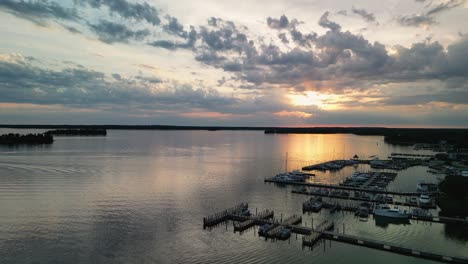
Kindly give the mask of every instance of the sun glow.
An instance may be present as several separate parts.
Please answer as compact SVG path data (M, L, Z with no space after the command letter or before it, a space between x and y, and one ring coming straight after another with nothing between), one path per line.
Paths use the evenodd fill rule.
M338 105L328 103L327 101L331 100L332 99L336 99L334 95L321 94L317 92L313 91L305 91L307 92L300 93L288 94L287 96L290 100L291 103L296 106L316 106L324 110L331 110L339 108Z

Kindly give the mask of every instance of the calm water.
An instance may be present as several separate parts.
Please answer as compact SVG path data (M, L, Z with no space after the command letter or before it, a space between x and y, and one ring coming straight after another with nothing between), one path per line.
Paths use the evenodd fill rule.
M292 236L290 241L272 242L258 238L254 230L233 234L232 224L207 230L202 229L202 217L243 201L248 201L251 208L272 209L276 215L298 214L307 196L291 193L291 188L265 184L263 179L285 170L285 153L288 152L288 170L334 158L349 158L356 154L363 158L373 155L385 158L392 152L413 152L412 149L384 144L382 137L363 137L351 135L265 135L261 132L229 131L110 131L107 137L58 137L52 146L20 147L0 147L0 263L287 263L365 263L372 259L381 263L425 263L429 261L332 242L327 242L325 252L323 245L311 251L301 247L301 237ZM322 213L302 216L305 224L317 223L326 218L334 219L341 232L344 221L346 233L459 256L468 256L468 239L455 228L441 224L413 223L406 225L376 225L375 221L360 222L351 215ZM418 180L435 181L435 176L427 173L425 167L414 167L400 173L390 189L413 191ZM319 174L314 181L336 183L352 173L356 168L350 167L340 172ZM13 131L4 129L0 133ZM358 170L369 170L367 166Z

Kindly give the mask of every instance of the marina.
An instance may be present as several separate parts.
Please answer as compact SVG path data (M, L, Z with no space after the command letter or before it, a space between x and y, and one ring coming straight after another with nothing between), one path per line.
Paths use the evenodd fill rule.
M302 221L302 217L297 215L293 215L284 219L261 218L253 215L239 215L239 208L245 208L249 206L246 202L238 205L202 219L205 227L206 219L225 219L221 222L232 220L241 222L251 226L260 225L258 234L266 239L281 240L288 239L290 232L302 235L302 246L314 248L315 245L323 240L327 240L380 250L386 251L398 254L447 263L468 263L468 258L456 256L450 256L445 254L407 247L393 243L379 241L358 236L344 234L344 222L343 225L343 233L334 232L335 222L326 220L313 227L299 225ZM342 207L343 211L349 209L348 207ZM437 218L438 222L442 223L441 219ZM234 224L235 228L241 224ZM266 209L264 212L273 212ZM224 218L223 215L231 215ZM285 237L281 234L287 234ZM415 220L423 220L421 218Z

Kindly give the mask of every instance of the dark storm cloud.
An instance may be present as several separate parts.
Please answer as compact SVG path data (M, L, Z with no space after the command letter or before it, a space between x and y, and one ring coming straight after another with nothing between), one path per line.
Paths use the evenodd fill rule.
M107 43L122 42L127 42L131 40L141 40L150 35L150 31L146 29L142 30L133 30L122 24L115 23L108 21L102 20L95 24L89 24L90 28L97 34L100 40Z
M429 9L422 14L416 14L400 16L395 19L400 25L405 26L417 27L422 26L429 26L437 23L435 17L439 13L461 6L466 0L449 0L445 2L441 3L431 7L432 2L428 5ZM419 1L422 2L424 1Z
M338 24L334 22L329 20L328 18L329 14L329 11L326 11L320 18L318 24L323 27L326 28L327 28L333 31L339 31L341 30L341 26Z
M0 3L0 8L16 16L24 18L29 20L40 25L44 25L44 19L78 20L79 18L76 9L72 8L65 8L54 2L44 1L26 1L22 0L18 1L8 0L2 0Z
M368 22L375 22L376 20L375 15L373 13L369 12L368 11L364 9L362 9L354 8L353 6L352 11L353 13L358 15L362 17L362 18Z
M124 18L129 19L133 19L137 21L145 21L151 24L155 25L159 25L161 21L159 17L159 13L157 9L146 2L138 3L132 3L125 0L75 0L75 3L83 5L88 5L94 8L100 8L103 6L107 7L111 13L117 14Z

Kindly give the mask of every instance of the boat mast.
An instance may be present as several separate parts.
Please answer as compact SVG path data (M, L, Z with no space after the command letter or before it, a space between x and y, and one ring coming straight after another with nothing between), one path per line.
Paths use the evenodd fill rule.
M289 167L287 167L288 159L288 152L286 152L285 167L285 174L287 172L287 168Z

